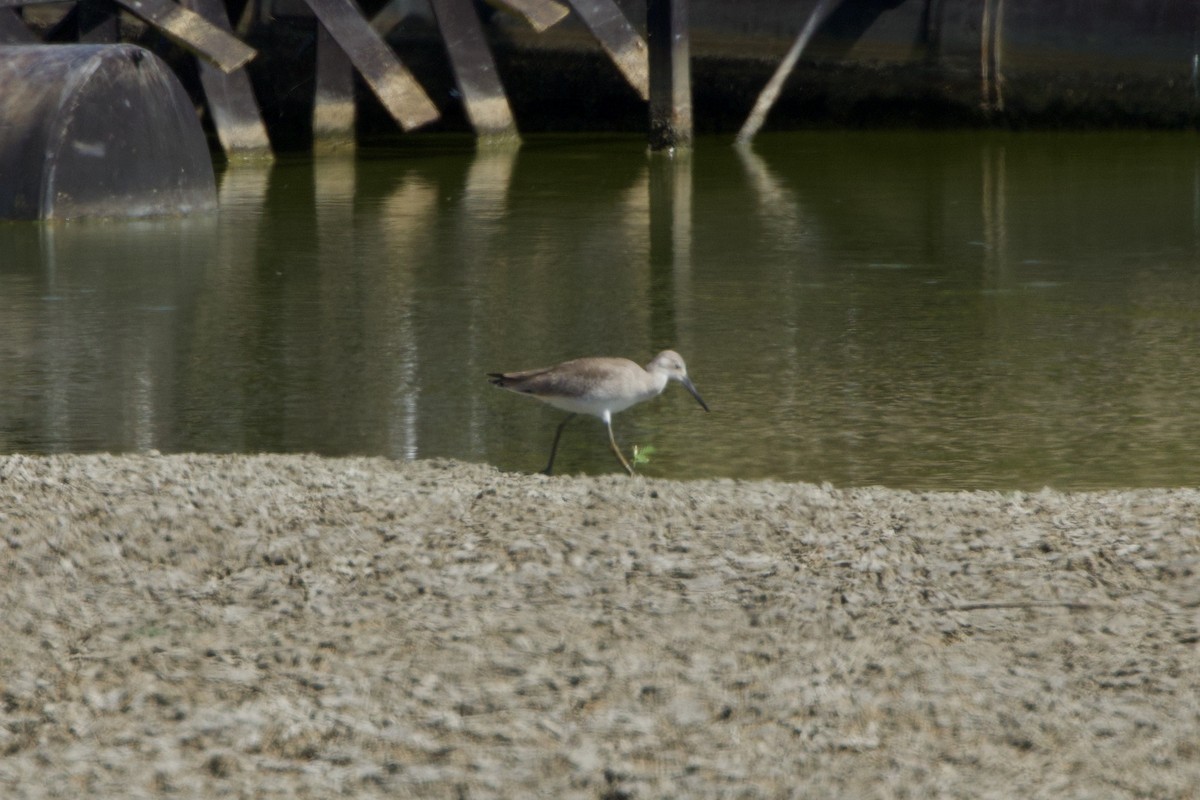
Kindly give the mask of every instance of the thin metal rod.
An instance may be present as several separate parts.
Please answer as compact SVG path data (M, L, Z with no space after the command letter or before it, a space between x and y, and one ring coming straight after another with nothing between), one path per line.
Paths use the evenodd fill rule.
M770 80L760 94L749 116L739 132L736 140L738 144L748 144L762 127L769 112L778 98L783 86L820 23L825 19L837 0L820 0L811 13L803 30Z

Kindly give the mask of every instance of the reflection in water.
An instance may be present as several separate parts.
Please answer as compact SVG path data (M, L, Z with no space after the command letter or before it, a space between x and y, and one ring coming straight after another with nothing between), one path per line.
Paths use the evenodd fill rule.
M984 270L985 276L996 278L999 271L1003 270L1008 261L1007 250L1005 171L1005 150L1003 145L989 146L982 149L982 187L981 198L983 226Z
M104 223L69 225L12 225L5 230L8 257L0 271L4 301L3 316L8 342L0 359L4 389L0 402L4 423L0 436L8 449L59 450L107 446L115 439L124 447L150 449L166 423L161 414L169 406L179 365L170 345L176 338L178 320L190 318L199 277L194 255L214 235L210 219L171 223L169 234L158 221L141 221L116 227ZM108 434L101 434L94 423L101 418Z
M658 153L648 160L649 217L640 221L650 228L650 254L651 288L650 297L651 350L673 349L690 351L687 329L681 330L680 317L689 321L692 315L691 246L693 240L692 217L692 155L686 151Z
M714 411L708 416L671 392L622 416L624 444L655 445L648 474L690 477L725 475L922 487L1081 487L1194 483L1198 474L1200 283L1200 164L1187 137L853 134L761 136L752 152L703 141L691 158L647 157L639 140L537 142L527 148L466 155L433 150L230 169L221 177L221 212L181 221L0 226L0 451L125 450L305 451L482 460L510 469L536 470L544 457L553 410L505 401L483 379L483 373L603 353L646 359L663 346L680 349ZM602 431L582 427L558 456L562 472L612 470Z
M508 196L518 153L517 148L500 146L482 148L472 160L465 179L462 205L457 224L459 233L456 239L469 266L468 274L472 282L482 286L493 270L506 269L512 254L502 240L510 212ZM441 353L442 364L480 364L482 346L495 319L489 307L492 298L488 292L467 292L464 297L470 322L461 332L463 338ZM479 452L485 440L488 422L487 413L480 392L468 392L467 411L459 420L440 420L443 424L448 423L462 432L453 446L458 453ZM438 408L430 408L431 415L438 415Z
M377 430L386 444L384 452L396 457L412 459L420 455L418 436L419 356L413 310L413 282L411 273L399 259L416 261L435 257L425 235L435 224L438 193L435 185L417 175L400 182L383 198L377 231L382 251L397 258L397 266L381 271L382 291L372 292L374 317L381 322L374 327L370 341L379 348L380 356L375 367L388 375L381 383L380 397L384 411Z
M193 300L195 307L194 326L178 335L186 339L187 361L180 366L179 387L181 407L168 410L177 423L161 433L154 446L164 450L178 449L180 431L203 431L204 438L214 443L207 448L234 451L252 449L250 430L255 427L254 363L260 352L257 340L264 313L252 289L260 279L269 281L271 276L261 274L258 260L264 247L264 218L261 211L267 201L272 166L247 163L223 173L218 189L219 215L214 222L217 233L209 240L199 269L204 277ZM123 441L105 446L123 450L130 446ZM174 224L168 221L162 225L168 233ZM103 420L97 420L99 428L103 431Z
M785 186L760 155L747 147L738 146L736 151L753 198L755 216L762 220L765 240L775 243L779 263L787 265L811 263L819 256L805 245L819 238L814 232L819 228L819 222L806 212L796 192ZM796 320L803 318L807 295L820 292L825 287L817 281L805 282L787 273L766 280L773 282L781 319ZM789 324L780 326L771 344L779 370L787 374L791 367L802 363L810 343L802 334L802 325ZM798 408L807 385L804 380L779 380L765 374L762 379L773 394L772 405L781 408ZM804 447L776 449L774 458L786 473L803 474L803 460L810 456ZM842 325L851 327L855 313L850 309ZM772 439L778 434L773 429L768 437Z

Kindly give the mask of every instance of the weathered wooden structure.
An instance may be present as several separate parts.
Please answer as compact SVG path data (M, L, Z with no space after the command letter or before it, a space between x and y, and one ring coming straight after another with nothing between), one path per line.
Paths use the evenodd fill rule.
M270 158L274 143L328 150L351 148L361 131L471 128L481 141L517 142L521 131L561 129L649 130L652 146L670 148L690 141L693 121L700 131L740 131L745 142L764 126L905 124L1193 127L1200 125L1200 19L1192 0L1144 0L1099 6L1061 0L647 0L244 0L79 0L74 5L43 0L0 0L0 44L133 41L149 47L174 66L191 95L206 107L205 123L228 158Z
M269 158L272 154L268 133L260 115L247 72L243 69L223 70L206 59L199 59L199 78L210 109L214 130L224 151L231 156L249 158ZM231 33L227 12L221 0L183 0L185 6L222 31Z
M307 17L313 23L316 56L312 63L312 134L318 150L353 146L356 114L352 68L356 70L394 121L406 131L437 121L442 114L384 37L414 13L430 17L444 46L460 102L473 129L482 140L518 141L517 126L475 0L392 0L371 19L353 0L248 0L238 29L241 37L276 41L261 29ZM226 6L219 0L82 0L55 19L59 4L46 14L37 12L53 0L0 0L0 44L62 39L72 29L80 42L114 42L124 27L118 24L118 7L141 21L135 37L158 33L200 59L199 81L216 137L229 157L271 157L271 146L244 67L257 53L232 33ZM642 99L650 96L646 42L614 0L568 0L570 6L551 0L495 0L534 31L544 32L574 12Z

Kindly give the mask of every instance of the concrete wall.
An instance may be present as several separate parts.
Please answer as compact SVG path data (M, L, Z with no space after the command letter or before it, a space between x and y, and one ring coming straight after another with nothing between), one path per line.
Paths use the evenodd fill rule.
M132 45L0 45L0 191L0 219L76 219L84 217L132 217L181 214L215 208L216 200L212 162L195 110L175 75L155 55Z

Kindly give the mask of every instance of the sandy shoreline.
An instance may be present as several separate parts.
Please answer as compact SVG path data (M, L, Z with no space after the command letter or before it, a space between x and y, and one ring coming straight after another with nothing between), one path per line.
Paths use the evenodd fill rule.
M1148 490L1078 494L919 493L788 484L521 476L479 465L287 456L0 457L1 594L0 797L290 796L634 798L683 797L1191 797L1200 778L1200 491Z

